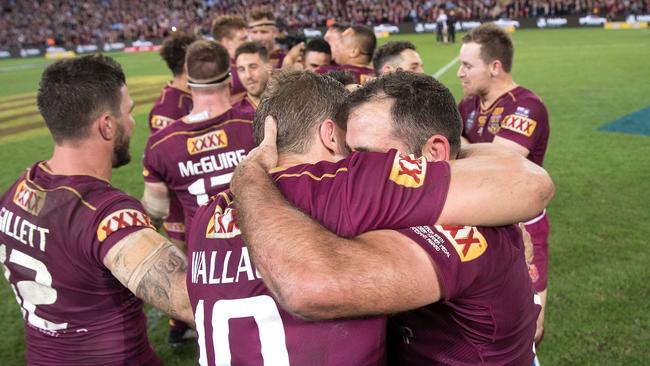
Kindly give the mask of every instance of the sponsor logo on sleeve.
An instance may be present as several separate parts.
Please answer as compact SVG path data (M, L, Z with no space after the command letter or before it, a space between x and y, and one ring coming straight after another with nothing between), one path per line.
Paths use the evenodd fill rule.
M150 123L151 123L151 127L158 130L162 129L168 126L175 121L174 119L163 116L157 115L152 115Z
M515 114L519 116L525 117L529 117L530 111L530 109L523 107L520 106L516 108Z
M25 180L22 180L17 187L15 193L13 197L13 202L19 207L33 215L38 216L44 205L46 196L46 192L40 191L27 186Z
M536 121L530 118L525 117L514 114L514 115L507 115L501 124L501 128L503 128L523 135L529 137L532 135L536 127L537 123Z
M149 227L153 228L150 218L142 212L134 209L123 209L114 212L106 216L100 223L97 229L97 236L100 242L102 242L115 232L128 227Z
M236 212L231 208L227 208L222 212L220 207L217 206L213 215L208 224L206 232L206 238L226 239L235 237L241 234L240 230L237 223Z
M411 188L417 188L423 185L426 173L426 161L423 157L417 158L413 155L408 155L396 154L391 172L389 178L391 180L400 185Z
M453 246L460 258L461 262L467 262L475 259L481 256L487 249L487 243L483 235L478 230L476 227L466 226L436 225L435 228L445 235L445 236Z
M165 231L169 232L180 233L184 233L185 231L185 227L184 223L180 222L164 222L163 225Z
M226 132L223 130L217 130L195 137L187 139L187 149L190 155L194 155L202 152L215 150L223 148L228 146L228 140Z

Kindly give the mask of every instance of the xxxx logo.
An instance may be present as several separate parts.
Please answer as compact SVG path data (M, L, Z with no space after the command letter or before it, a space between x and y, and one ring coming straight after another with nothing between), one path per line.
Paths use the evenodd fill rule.
M46 194L45 192L33 189L26 185L25 179L19 183L17 187L13 198L13 202L21 208L33 215L37 216L43 208L45 201Z
M226 147L228 146L228 139L226 134L224 130L217 130L195 137L187 139L187 146L188 152L192 155L200 153L206 151L210 151Z
M140 211L132 209L123 209L112 213L105 217L100 223L97 230L97 236L100 242L104 241L107 238L113 233L122 229L129 227L153 227L150 219L147 215Z
M157 129L162 129L168 126L175 121L175 120L164 116L156 115L152 115L150 122L152 128Z
M413 155L406 155L396 154L395 158L389 179L400 185L407 187L414 188L422 186L426 173L426 162L423 157L417 158Z
M236 211L231 208L227 208L222 214L220 208L217 208L208 225L206 232L206 238L216 238L221 239L237 237L241 233L237 223Z
M537 122L534 120L526 117L515 115L509 115L501 122L501 127L526 136L530 137L533 133L536 127Z
M476 227L465 226L437 225L436 229L445 235L445 236L454 247L460 258L462 263L473 260L481 256L486 250L488 245L483 235L478 230Z

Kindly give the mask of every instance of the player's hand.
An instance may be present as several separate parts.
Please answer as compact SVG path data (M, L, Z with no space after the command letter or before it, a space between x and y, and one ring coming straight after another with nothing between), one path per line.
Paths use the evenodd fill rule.
M277 133L276 120L271 116L267 116L265 120L264 133L264 138L258 147L250 151L244 160L239 164L234 173L230 183L230 189L236 197L239 188L245 185L249 182L254 181L267 174L269 170L277 166L278 157L276 141Z
M302 54L305 48L305 42L301 42L292 47L291 49L286 55L283 62L282 69L302 70L303 68L301 62Z
M523 223L519 223L519 227L521 230L523 238L525 253L525 258L528 269L529 269L533 259L533 245L531 236L526 229L524 224Z

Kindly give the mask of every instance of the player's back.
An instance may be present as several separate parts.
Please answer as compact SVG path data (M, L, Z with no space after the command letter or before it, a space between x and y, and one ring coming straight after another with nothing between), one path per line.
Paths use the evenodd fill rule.
M533 338L540 306L536 300L525 262L521 232L515 225L495 228L438 225L433 227L426 226L400 230L404 234L423 247L431 257L436 266L444 293L441 300L425 307L396 315L389 320L389 330L392 347L397 353L390 356L399 360L398 364L411 365L443 364L448 365L532 365L533 356Z
M203 360L214 362L214 347L228 347L221 334L230 331L230 352L233 356L233 364L261 364L262 345L267 344L270 349L280 349L280 353L267 356L267 365L283 364L274 357L287 350L291 363L298 365L370 365L383 364L385 327L385 318L371 318L356 321L304 322L294 318L279 308L264 285L250 260L236 223L236 212L225 192L205 206L199 208L188 237L188 293L196 314L197 330L204 335L200 343ZM449 183L449 167L446 162L426 163L421 159L400 155L393 149L390 153L353 153L342 161L299 165L274 171L272 176L278 187L289 201L340 235L349 236L378 228L409 227L415 222L436 222L445 200ZM229 304L235 304L243 319L224 323L222 316ZM245 337L250 334L267 339L260 342L251 342ZM268 339L286 339L286 347L280 347ZM251 360L234 362L235 353L240 357L255 357ZM253 314L251 308L264 310L267 316ZM221 303L222 299L238 299L248 299ZM221 338L215 345L214 334ZM234 337L235 332L242 332L243 336ZM263 319L275 319L266 324ZM221 360L216 364L230 364Z
M175 121L185 116L191 112L193 104L192 101L191 94L167 84L163 89L154 104L149 114L149 125L151 133L152 133L165 128Z
M262 281L250 258L237 225L235 208L225 191L208 206L200 208L189 232L188 249L188 291L194 309L199 342L201 365L335 365L384 365L385 318L375 318L321 322L307 322L294 317L281 308Z
M246 93L240 100L233 104L232 109L242 117L240 118L254 120L257 107Z
M198 206L208 203L210 197L228 188L232 173L248 152L255 147L252 132L252 121L232 108L211 119L201 115L190 115L153 135L148 140L144 155L144 168L145 182L163 182L174 193L181 203L185 218L185 227L187 229Z
M10 282L24 315L27 363L35 365L94 365L155 364L159 362L148 343L146 329L146 318L142 310L142 302L120 283L103 264L103 259L108 250L123 237L150 224L138 201L114 188L107 182L90 176L61 176L50 173L43 163L37 163L27 170L2 197L0 203L0 259L5 267L5 275Z

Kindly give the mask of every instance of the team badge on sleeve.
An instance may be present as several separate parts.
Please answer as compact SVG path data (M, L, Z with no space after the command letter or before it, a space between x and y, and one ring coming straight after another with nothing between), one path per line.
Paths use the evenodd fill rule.
M37 216L43 208L45 202L46 194L45 192L33 189L26 185L25 180L22 180L17 187L13 198L13 202L18 206L33 215Z
M174 119L163 116L157 115L152 115L150 122L152 128L159 130L164 128L170 125L170 124L174 122Z
M130 227L149 227L153 228L150 218L142 212L134 209L123 209L114 212L106 216L100 223L97 229L97 236L100 242L102 242L112 234L122 229Z
M212 238L223 239L236 237L241 234L240 230L238 226L235 211L231 208L226 208L225 211L221 212L221 208L217 206L213 215L208 224L206 232L206 238Z
M501 127L508 130L530 137L533 133L537 124L536 120L516 114L505 116L505 119L501 122Z
M226 147L228 146L228 140L226 132L223 130L217 130L195 137L187 139L187 149L190 155L194 155L206 151L210 151Z
M483 235L478 230L476 227L467 226L435 225L436 229L443 233L457 252L462 262L465 262L473 260L481 256L486 250L488 245Z
M391 180L400 185L411 188L417 188L422 186L425 178L427 165L424 157L417 158L413 155L408 155L396 154L391 172L389 178Z

